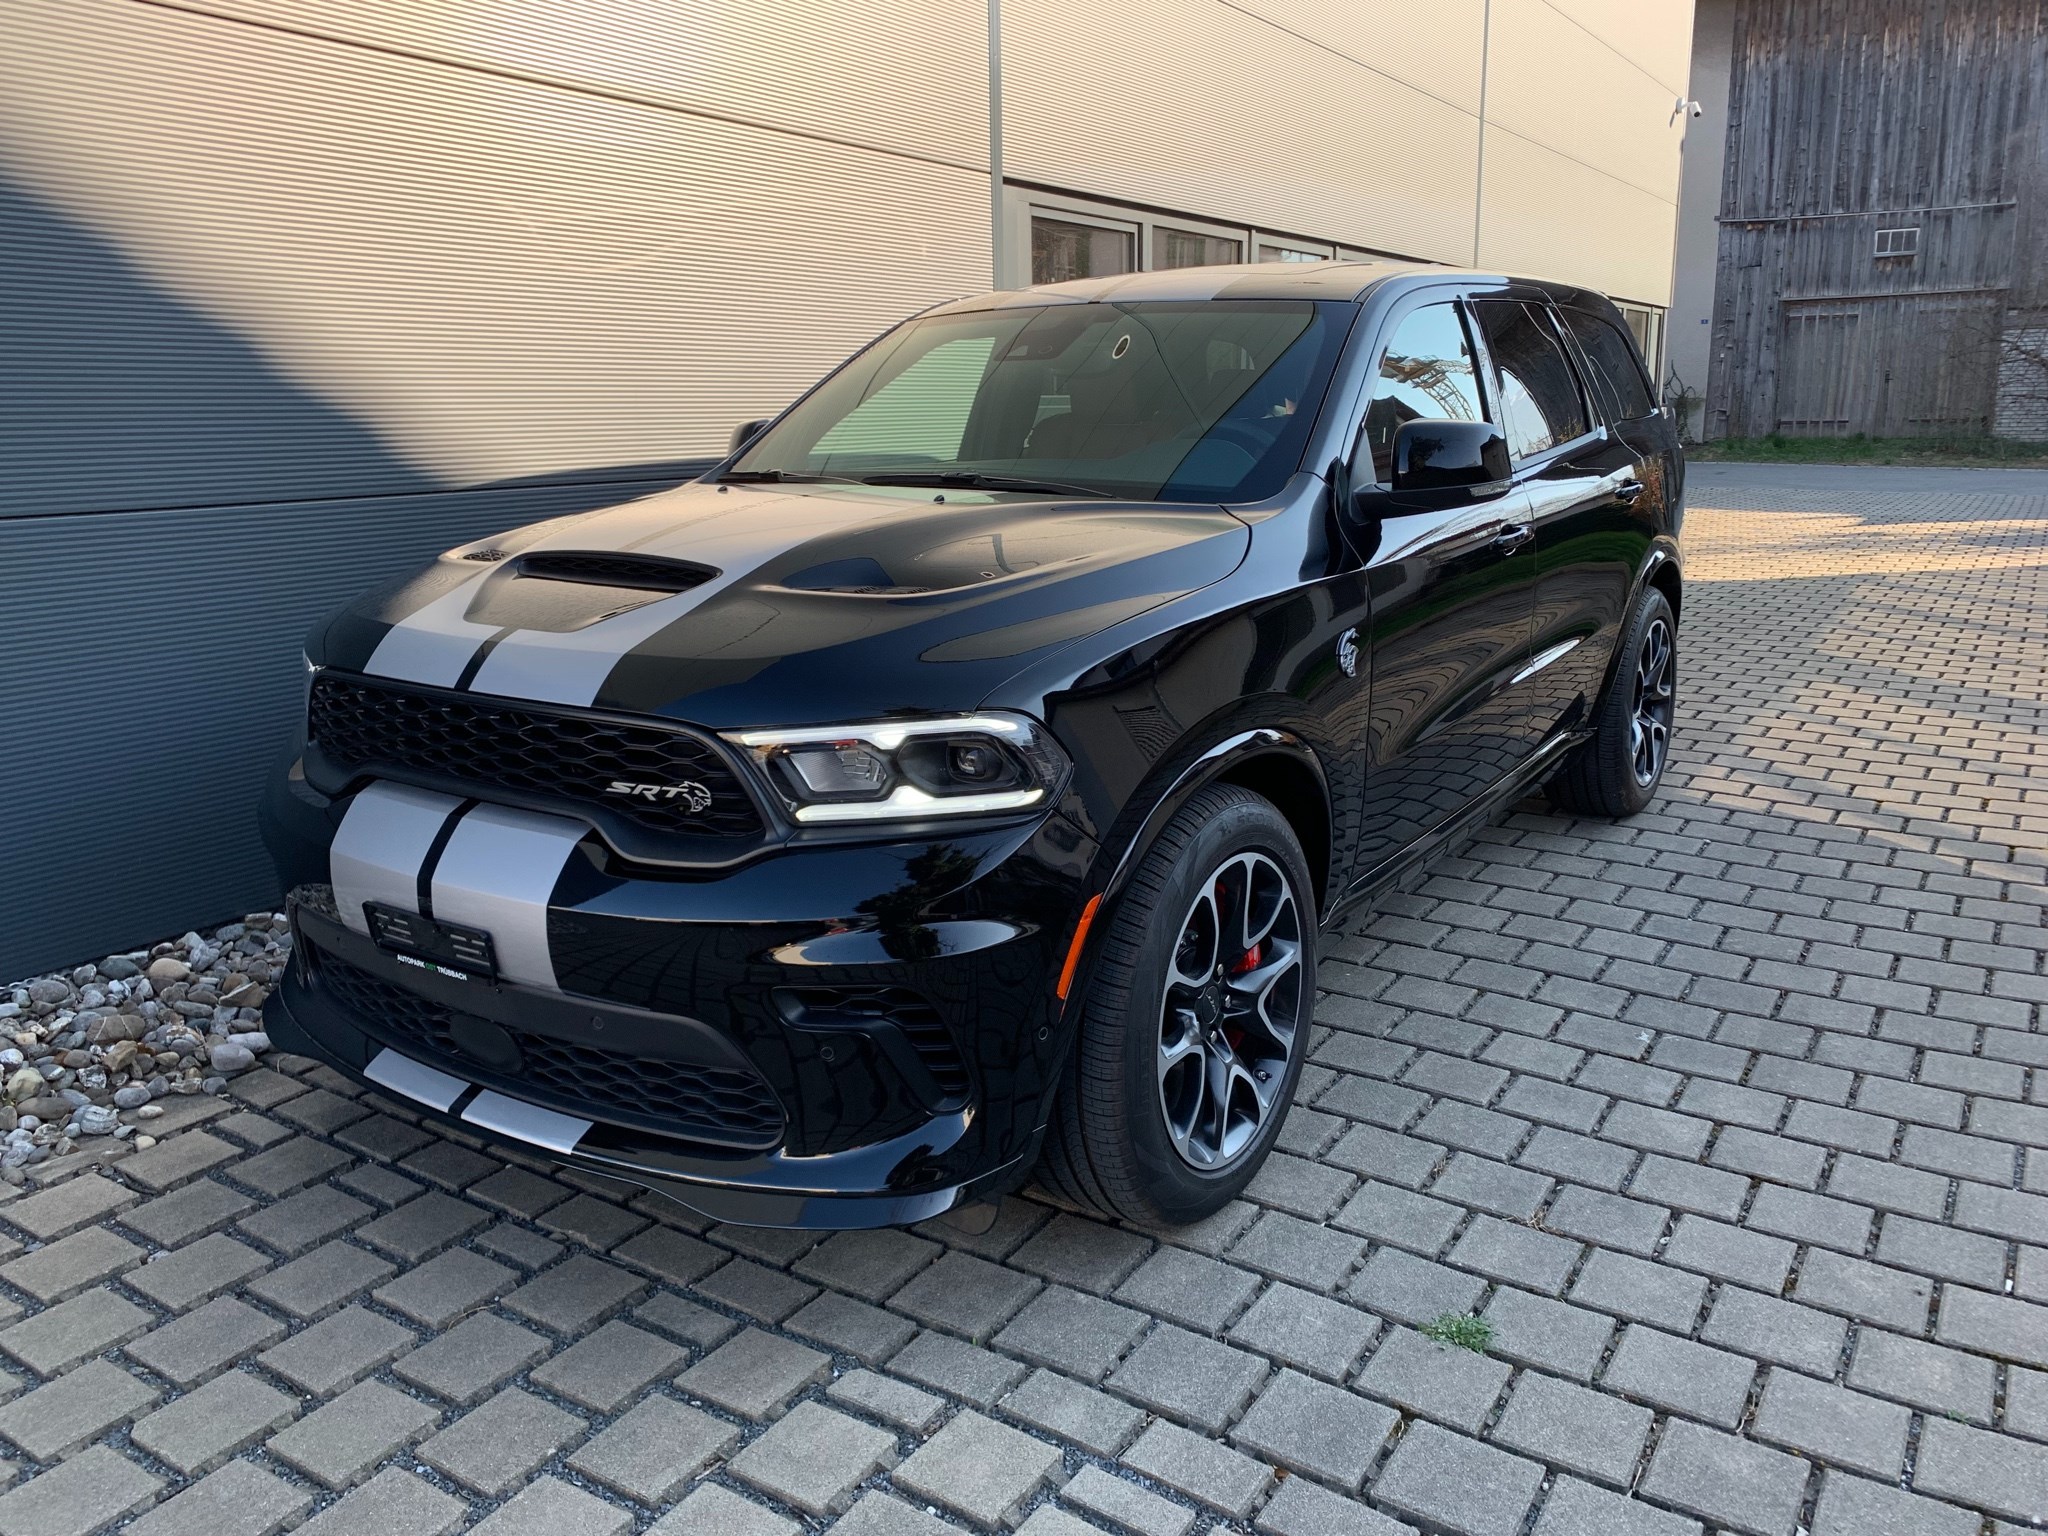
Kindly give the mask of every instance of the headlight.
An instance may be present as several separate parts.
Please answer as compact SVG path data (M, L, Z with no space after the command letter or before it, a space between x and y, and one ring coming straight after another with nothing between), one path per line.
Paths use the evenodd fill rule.
M745 749L797 822L806 824L883 821L1018 811L1049 802L1070 767L1066 756L1043 727L1024 716L993 712L974 716L731 733L726 739Z

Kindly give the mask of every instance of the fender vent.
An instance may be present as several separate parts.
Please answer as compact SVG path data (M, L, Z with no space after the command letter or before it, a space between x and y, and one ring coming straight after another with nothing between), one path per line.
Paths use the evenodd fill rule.
M679 592L691 589L718 574L715 570L692 562L626 554L539 551L519 557L516 573L523 578L629 588L642 591Z
M891 1026L905 1038L948 1102L963 1100L968 1090L967 1069L950 1032L935 1007L919 993L904 987L879 986L871 987L817 987L778 989L777 1002L786 1019L804 1028L856 1030L882 1023Z

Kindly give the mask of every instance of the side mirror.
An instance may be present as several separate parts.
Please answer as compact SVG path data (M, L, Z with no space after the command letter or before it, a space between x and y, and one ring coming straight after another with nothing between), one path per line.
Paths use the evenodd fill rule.
M759 436L769 424L769 418L744 422L736 427L731 434L728 451L728 456L739 453L755 438Z
M1507 445L1496 427L1489 423L1423 419L1404 422L1397 430L1393 445L1392 485L1395 493L1463 489L1477 492L1497 484L1504 485L1511 473Z

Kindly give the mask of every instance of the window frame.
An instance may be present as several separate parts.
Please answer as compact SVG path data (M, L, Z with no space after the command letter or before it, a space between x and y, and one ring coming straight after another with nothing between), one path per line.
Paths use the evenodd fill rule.
M1618 331L1627 341L1626 351L1651 407L1643 416L1618 416L1605 420L1608 426L1618 426L1625 422L1648 420L1662 410L1654 382L1633 332L1624 320L1619 326L1596 310L1583 305L1554 302L1552 306L1557 327L1569 341L1569 349L1580 376L1582 394L1596 404L1591 363L1566 315L1567 310L1584 315L1590 320Z
M1037 286L1032 276L1032 241L1035 223L1042 217L1047 221L1120 233L1131 241L1132 264L1128 272L1146 271L1143 227L1138 222L1107 217L1095 212L1033 202L1027 209L1022 224L1022 247L1023 269L1027 279L1025 286Z

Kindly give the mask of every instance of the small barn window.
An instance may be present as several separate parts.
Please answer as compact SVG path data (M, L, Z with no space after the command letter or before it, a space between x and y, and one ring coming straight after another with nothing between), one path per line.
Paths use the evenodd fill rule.
M1896 257L1914 257L1919 249L1920 227L1878 229L1875 233L1874 255L1879 258Z

